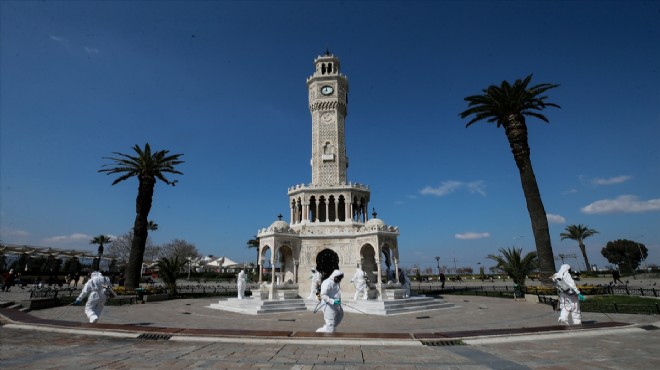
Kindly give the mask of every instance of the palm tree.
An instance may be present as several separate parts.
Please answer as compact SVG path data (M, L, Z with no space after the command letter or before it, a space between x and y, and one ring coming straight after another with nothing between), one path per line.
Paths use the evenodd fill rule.
M108 244L112 242L111 238L108 236L102 234L95 237L90 240L90 244L95 244L99 245L98 249L97 258L94 259L92 269L97 272L100 268L100 262L104 252L104 244Z
M256 236L254 236L253 239L248 240L247 243L247 248L255 248L257 256L257 264L259 264L259 238Z
M105 172L109 174L122 174L111 184L114 185L135 176L139 182L138 194L136 201L136 215L133 228L133 236L127 269L125 287L130 288L135 288L139 286L143 257L148 234L148 218L151 208L155 182L159 180L169 185L175 186L177 180L170 181L163 174L183 174L174 167L185 162L178 159L183 154L176 154L170 155L168 150L157 151L152 153L150 146L147 142L142 150L137 144L132 148L138 155L131 155L115 152L116 157L103 157L113 161L113 163L104 165L98 172Z
M177 276L180 272L187 262L186 260L181 260L177 257L169 258L165 257L161 259L157 262L157 266L159 271L159 275L163 280L168 289L170 296L175 296L178 294L176 284Z
M514 247L512 248L500 248L499 251L501 255L489 255L487 258L491 259L497 262L497 268L501 269L513 279L514 283L521 286L525 286L526 276L537 268L538 259L537 258L537 252L533 251L522 257L522 248L517 249Z
M461 118L475 115L465 126L468 127L478 121L485 120L490 123L496 122L498 128L503 125L519 172L533 231L537 253L539 258L540 278L546 284L550 283L550 277L554 272L555 268L547 218L531 163L530 152L527 135L527 129L525 116L535 117L545 122L549 122L547 118L539 112L548 107L559 107L557 104L546 102L547 96L543 95L546 91L560 85L546 83L528 87L532 74L521 80L516 80L513 84L503 81L500 86L492 85L483 90L484 95L475 95L464 98L468 103L468 109L459 114Z
M600 232L594 229L590 229L585 225L580 224L578 225L570 225L565 228L566 232L560 234L561 240L567 239L571 239L577 241L579 247L584 259L586 265L587 271L591 272L591 266L588 259L585 246L583 242L586 238Z

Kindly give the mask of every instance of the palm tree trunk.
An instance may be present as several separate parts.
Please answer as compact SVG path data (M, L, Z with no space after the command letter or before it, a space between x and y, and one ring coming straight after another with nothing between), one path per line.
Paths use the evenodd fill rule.
M586 251L586 247L581 241L579 244L579 247L583 256L586 265L586 269L589 273L591 270L592 272L590 263L589 263Z
M509 123L505 127L505 132L510 144L511 149L517 166L519 170L521 182L532 227L539 263L540 274L539 279L545 284L550 284L550 277L555 273L555 266L554 259L546 213L532 166L527 136L527 130L524 117L517 117L512 115L509 119Z
M136 201L136 216L133 229L133 237L129 259L126 274L125 286L130 289L139 287L145 248L148 235L148 217L152 204L152 200L154 189L155 179L147 176L142 176L139 180L139 189Z

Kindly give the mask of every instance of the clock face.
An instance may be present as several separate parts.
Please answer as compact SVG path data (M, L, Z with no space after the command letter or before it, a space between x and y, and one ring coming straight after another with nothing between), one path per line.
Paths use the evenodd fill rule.
M326 85L321 88L321 93L324 95L329 95L333 93L334 92L334 88L331 86Z

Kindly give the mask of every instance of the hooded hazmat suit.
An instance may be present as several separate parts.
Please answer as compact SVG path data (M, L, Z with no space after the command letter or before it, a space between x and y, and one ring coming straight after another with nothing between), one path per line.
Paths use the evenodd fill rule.
M559 322L564 325L569 325L569 318L572 319L572 324L577 325L581 324L581 314L579 301L584 299L581 293L570 274L571 267L567 264L563 264L557 273L552 276L552 280L556 283L559 294L559 301L560 311Z
M356 290L354 298L356 300L361 296L363 300L368 298L368 293L367 276L365 272L358 266L355 273L351 280L354 284Z
M104 308L108 295L114 295L112 288L112 284L109 278L104 276L99 272L92 272L90 280L86 282L80 294L75 303L79 304L85 297L89 296L89 297L85 306L85 313L89 319L89 323L96 323L98 320Z
M316 294L317 296L317 289L318 289L321 282L321 273L317 271L314 269L311 270L312 274L310 277L311 281L310 288L310 294L308 298L309 300L317 299Z
M320 292L321 304L323 304L323 309L325 325L322 327L316 330L316 332L332 333L335 332L336 328L342 321L344 314L341 304L340 282L344 275L344 273L339 270L334 270L330 277L323 281Z
M246 282L246 278L244 270L241 270L238 275L237 280L238 299L244 299L245 297Z

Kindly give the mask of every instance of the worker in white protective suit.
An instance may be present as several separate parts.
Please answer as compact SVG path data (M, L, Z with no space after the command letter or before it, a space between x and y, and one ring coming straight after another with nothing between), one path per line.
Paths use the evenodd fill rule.
M238 299L244 299L245 297L246 281L245 271L241 270L238 275L237 277L237 281Z
M581 324L581 319L580 302L585 299L576 285L570 274L571 268L569 264L563 264L557 273L552 276L552 279L555 283L558 289L560 313L558 321L563 325L570 325L569 318L571 319L573 325L577 325Z
M89 319L89 323L97 323L105 305L107 299L116 296L116 295L112 289L112 284L109 278L104 276L99 272L92 272L89 280L85 284L78 298L74 301L73 305L80 305L84 298L88 296L87 302L85 306L85 313Z
M321 304L323 304L323 309L325 325L322 327L316 330L316 332L329 333L335 332L336 328L342 321L344 314L343 309L341 306L341 300L340 283L344 276L344 273L339 270L334 270L330 276L321 284L321 293L320 291Z
M356 301L360 297L365 300L368 298L368 281L367 274L361 269L359 265L357 266L355 274L351 280L354 284L356 290L354 298Z
M410 279L407 274L403 270L399 268L398 270L399 274L399 281L401 285L402 289L405 289L404 298L409 298L411 295L411 284Z
M317 292L321 283L321 273L315 269L311 269L312 274L310 277L311 281L310 288L310 294L308 298L309 300L317 299Z

